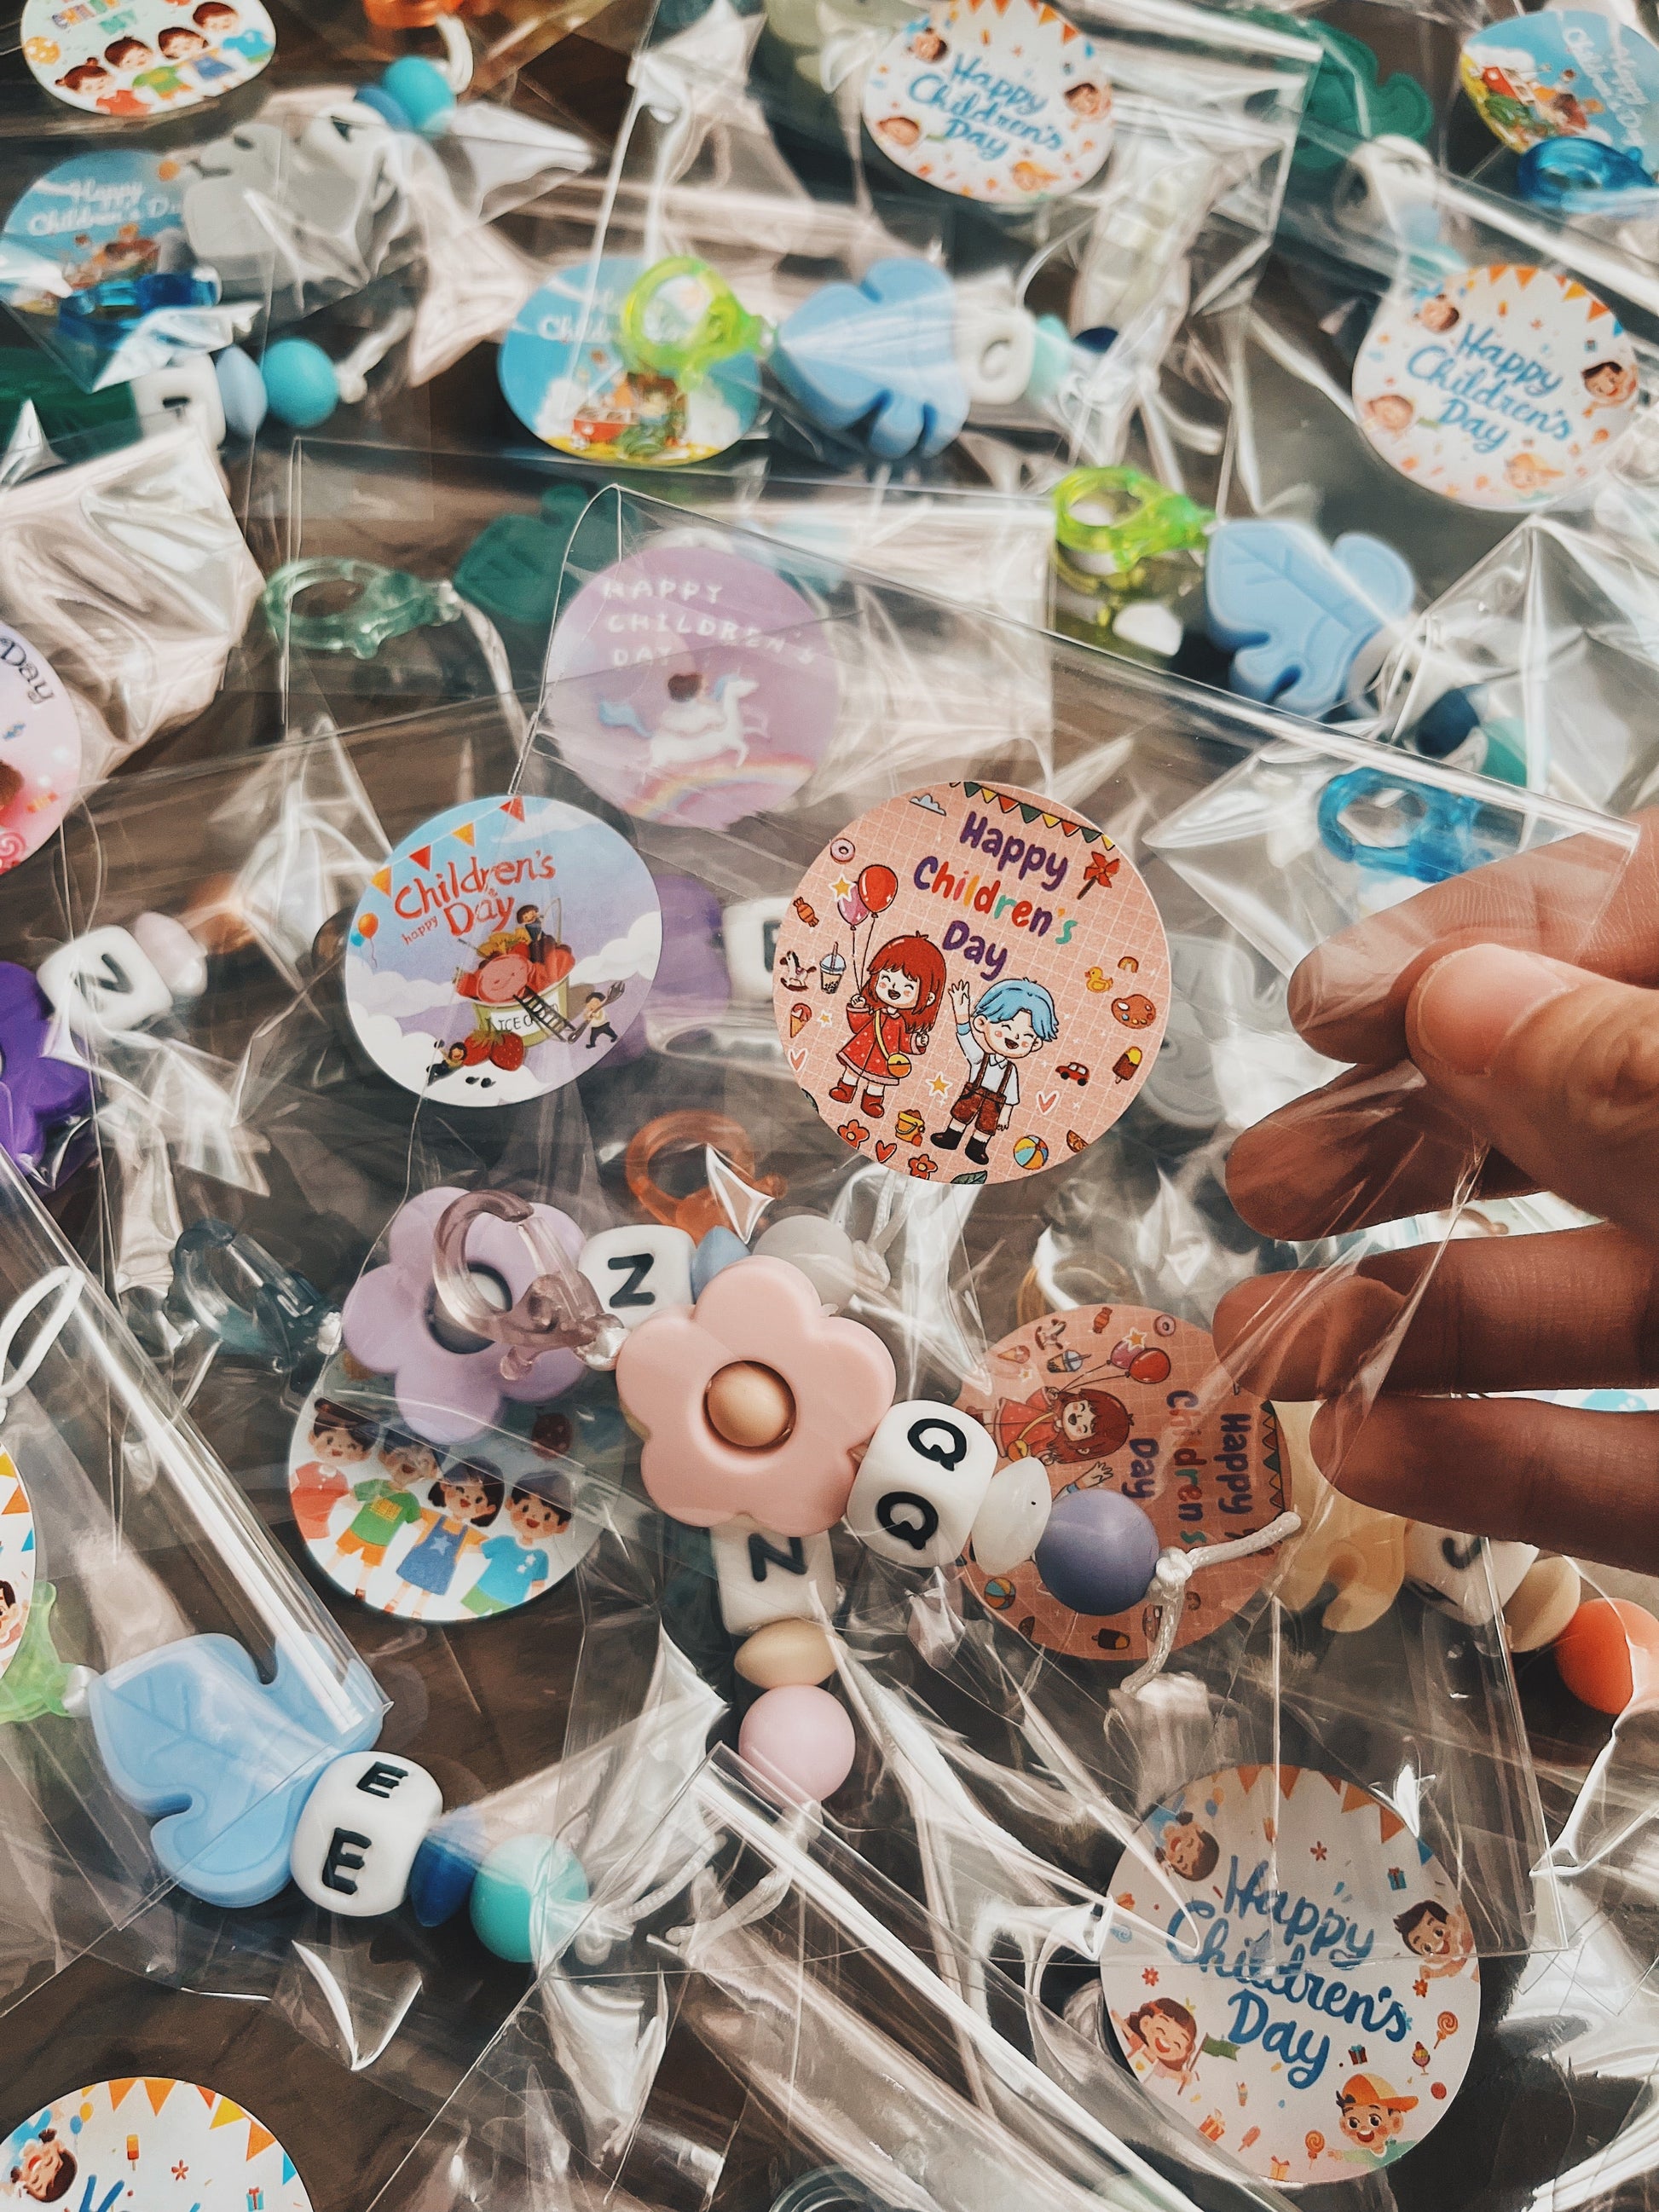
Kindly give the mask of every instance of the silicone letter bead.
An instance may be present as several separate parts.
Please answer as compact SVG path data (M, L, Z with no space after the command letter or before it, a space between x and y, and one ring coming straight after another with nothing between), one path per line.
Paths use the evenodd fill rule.
M827 1534L784 1536L740 1518L711 1531L722 1620L730 1633L741 1637L770 1621L794 1619L828 1620L835 1611L837 1597L831 1548Z
M347 1917L373 1917L395 1911L402 1902L420 1846L443 1810L441 1791L426 1771L404 1759L370 1751L339 1759L324 1770L301 1813L294 1837L290 1863L294 1882L312 1902Z
M111 1037L133 1030L172 1008L173 995L166 981L133 936L123 927L100 927L58 948L42 962L37 973L41 988L71 1031L96 1037Z
M872 1550L897 1563L915 1567L949 1564L961 1555L991 1480L998 1455L994 1442L975 1419L952 1407L917 1400L893 1407L877 1428L853 1486L846 1517L851 1532Z
M994 1477L972 1527L971 1539L974 1559L985 1574L1006 1576L1033 1556L1047 1528L1051 1510L1051 1492L1042 1463L1028 1459L1007 1466Z
M683 1230L655 1224L609 1229L587 1240L576 1263L605 1308L631 1330L668 1306L690 1306L693 1301L691 1274L694 1240Z

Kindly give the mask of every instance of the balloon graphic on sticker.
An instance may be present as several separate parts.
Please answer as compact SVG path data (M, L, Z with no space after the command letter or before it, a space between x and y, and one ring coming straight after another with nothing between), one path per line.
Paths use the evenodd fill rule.
M185 185L200 176L194 166L175 155L159 155L133 149L106 148L67 160L46 173L19 198L5 218L3 234L8 245L36 258L40 269L38 283L23 275L5 285L0 296L23 313L57 317L61 285L82 293L112 279L139 277L190 267L193 259L184 229L181 210Z
M0 1678L3 1677L23 1648L34 1594L36 1556L33 1525L29 1500L11 1455L0 1450ZM43 1606L49 1607L51 1592L43 1595Z
M803 593L769 565L714 548L658 543L626 557L589 580L562 613L550 641L544 674L556 740L562 757L600 796L640 818L721 830L787 799L812 775L835 734L840 700L839 670L822 621Z
M47 660L25 639L0 622L0 874L15 866L56 831L78 790L82 763L81 727L74 702Z
M599 1063L641 1011L660 955L661 915L650 873L628 842L595 817L562 802L526 795L482 799L450 808L407 836L365 889L353 918L343 963L345 1000L359 1038L376 1063L406 1088L457 1106L494 1107L546 1093Z
M1016 1330L994 1346L957 1401L994 1436L1000 1461L1040 1462L1055 1500L1078 1490L1112 1489L1138 1504L1152 1522L1159 1547L1214 1545L1262 1529L1286 1508L1278 1431L1272 1409L1225 1376L1207 1332L1177 1317L1133 1305L1097 1305L1049 1314ZM1157 1634L1158 1610L1141 1604L1113 1616L1080 1614L1048 1591L1032 1559L990 1577L969 1557L963 1572L988 1608L1040 1646L1072 1657L1140 1663ZM1194 1644L1231 1619L1277 1571L1281 1553L1277 1547L1195 1574L1188 1586L1175 1649Z
M856 859L842 863L828 848L803 877L780 931L773 970L775 1008L789 1066L809 1098L848 1146L914 1178L968 1183L1017 1180L1077 1154L1121 1116L1146 1078L1168 1023L1170 954L1154 902L1133 865L1094 824L1033 793L969 781L937 785L886 801L848 826ZM1138 963L1112 995L1090 987L1089 974L1117 967L1125 953Z
M311 2199L283 2146L250 2111L211 2088L168 2077L138 2075L96 2083L61 2095L14 2129L0 2147L0 2167L17 2203L85 2206L164 2203L213 2212L310 2212Z
M1143 2088L1256 2174L1290 2189L1350 2180L1393 2164L1419 2145L1455 2100L1474 2053L1480 2009L1480 1970L1470 1920L1451 1878L1395 1811L1358 1786L1312 1769L1237 1766L1188 1783L1147 1815L1117 1867L1100 1969L1106 2006L1116 2039Z
M1606 303L1573 280L1535 267L1501 263L1448 277L1435 292L1395 292L1381 307L1356 361L1352 388L1357 419L1369 441L1390 465L1424 487L1470 507L1514 512L1556 503L1583 490L1602 472L1636 409L1639 380L1631 341Z
M584 260L560 271L522 307L499 350L498 372L503 396L524 426L552 447L574 455L632 465L678 465L707 460L734 444L753 425L760 400L759 365L746 353L720 362L691 390L672 376L629 369L616 343L617 320L625 298L648 264L636 258L608 256L596 264Z
M1516 154L1553 137L1571 137L1605 144L1636 160L1652 175L1659 163L1659 51L1638 32L1584 9L1547 9L1486 27L1464 41L1459 70L1469 98L1491 131Z
M93 0L26 0L20 27L22 53L35 78L52 97L86 112L134 120L182 112L237 88L265 69L275 50L275 30L261 0L128 0L116 9Z
M1112 92L1103 58L1090 40L1042 0L951 0L896 31L869 68L863 88L862 112L871 138L896 167L939 189L992 204L1023 208L1077 191L1100 170L1110 149Z

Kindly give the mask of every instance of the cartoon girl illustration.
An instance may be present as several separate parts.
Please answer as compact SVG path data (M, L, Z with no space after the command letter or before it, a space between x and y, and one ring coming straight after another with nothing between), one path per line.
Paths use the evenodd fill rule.
M1166 2081L1181 2090L1190 2085L1195 2069L1200 2041L1196 2021L1188 2008L1172 1998L1158 1998L1142 2006L1125 2019L1115 2019L1128 2057L1132 2059L1143 2053L1152 2061L1149 2072L1153 2080Z
M1198 1826L1191 1814L1183 1812L1166 1824L1156 1855L1157 1861L1190 1883L1205 1880L1218 1864L1219 1845L1214 1833Z
M21 1638L24 1622L23 1610L18 1602L14 1587L9 1581L0 1578L0 1655L7 1651Z
M476 967L458 972L454 986L459 995L473 1002L478 1011L475 1028L462 1053L462 1064L471 1065L484 1059L508 1072L522 1066L526 1048L524 1036L497 1025L496 1012L532 1001L526 1010L540 1018L533 1000L544 991L562 981L575 963L568 947L541 933L537 915L537 938L543 957L533 957L529 926L495 931L477 947Z
M1414 319L1425 328L1437 334L1443 333L1453 328L1460 319L1460 312L1444 295L1437 293L1424 301L1418 310Z
M915 58L926 62L936 62L945 58L948 51L946 41L931 25L924 24L909 42L908 52Z
M1636 392L1638 380L1636 368L1607 359L1596 363L1581 373L1583 382L1592 407L1613 407L1625 404Z
M996 1413L995 1433L1000 1450L1006 1459L1032 1457L1049 1466L1072 1467L1111 1457L1127 1441L1132 1425L1129 1413L1112 1393L1089 1387L1070 1389L1043 1386L1025 1401L1002 1402Z
M305 1540L316 1543L327 1536L332 1508L348 1493L344 1468L362 1463L374 1449L379 1433L378 1423L372 1418L320 1397L314 1403L309 1441L316 1457L297 1471L293 1480L291 1500L296 1525Z
M505 1487L500 1474L483 1462L460 1462L439 1476L428 1494L434 1510L423 1515L420 1538L398 1565L401 1580L422 1594L412 1609L414 1617L421 1618L428 1598L447 1595L461 1558L481 1545L479 1531L494 1522L502 1505Z
M1071 87L1063 95L1066 104L1073 115L1087 119L1100 119L1109 114L1112 97L1109 89L1086 81Z
M875 953L864 982L845 1010L852 1036L837 1057L846 1072L827 1095L842 1104L854 1099L856 1079L862 1079L862 1110L874 1119L884 1114L884 1092L909 1073L911 1057L924 1053L945 993L945 970L942 954L927 937L914 933L889 940Z
M142 116L149 112L144 103L125 87L117 87L109 70L102 60L94 58L74 66L56 82L59 88L69 93L90 97L99 112L118 116Z
M1367 421L1375 428L1391 435L1398 434L1411 428L1415 417L1414 404L1402 393L1384 393L1364 404L1362 410Z
M105 50L104 58L112 69L129 71L136 70L148 64L153 58L152 50L140 39L130 35L116 39Z
M1546 492L1561 479L1563 472L1549 466L1530 450L1523 449L1511 455L1504 465L1504 473L1506 481L1514 490L1524 495L1532 495Z
M1460 1972L1474 1951L1473 1930L1466 1913L1457 1907L1450 1911L1433 1900L1424 1900L1395 1917L1395 1925L1406 1945L1420 1960L1422 1973L1430 1979Z

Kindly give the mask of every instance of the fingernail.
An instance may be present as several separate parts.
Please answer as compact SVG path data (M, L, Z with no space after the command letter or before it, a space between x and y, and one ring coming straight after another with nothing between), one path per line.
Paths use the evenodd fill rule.
M1421 1050L1451 1071L1467 1076L1487 1076L1507 1039L1537 1007L1572 988L1572 973L1542 957L1497 945L1480 945L1453 952L1437 963L1419 982L1412 1001L1411 1019L1416 1041Z

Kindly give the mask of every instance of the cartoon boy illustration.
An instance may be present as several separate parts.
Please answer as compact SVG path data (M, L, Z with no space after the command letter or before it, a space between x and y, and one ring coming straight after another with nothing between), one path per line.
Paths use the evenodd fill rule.
M1064 95L1065 103L1074 115L1087 119L1102 119L1109 113L1111 103L1109 90L1091 82L1084 82L1069 88Z
M1398 2094L1382 2077L1358 2073L1350 2077L1338 2094L1340 2132L1360 2155L1353 2163L1383 2165L1403 2154L1411 2146L1400 2139L1406 2113L1417 2106L1417 2098Z
M6 1651L21 1637L24 1617L13 1585L7 1580L0 1579L0 1654Z
M332 1508L348 1493L344 1468L362 1463L373 1450L380 1432L376 1420L321 1396L314 1402L309 1439L315 1458L297 1470L292 1486L292 1503L296 1525L305 1540L315 1543L326 1536Z
M143 40L132 35L117 38L105 50L104 58L112 69L131 71L146 66L153 58L152 49Z
M846 1008L850 1039L836 1057L846 1072L827 1094L837 1103L850 1103L861 1079L863 1111L874 1119L884 1115L884 1092L910 1072L911 1057L924 1053L945 990L945 969L942 954L926 935L912 934L890 939L876 952L863 983Z
M1466 1914L1460 1909L1449 1911L1433 1900L1423 1900L1396 1917L1395 1925L1407 1947L1419 1957L1425 1977L1434 1978L1459 1972L1474 1950L1473 1931Z
M1183 1812L1167 1823L1156 1854L1157 1861L1188 1882L1195 1883L1206 1878L1218 1863L1219 1846L1215 1834L1198 1826L1191 1814Z
M170 25L161 32L156 41L160 52L167 61L176 64L189 62L198 63L209 51L209 41L200 30L188 25Z
M1170 2082L1178 2088L1185 2088L1193 2078L1199 2051L1197 2022L1188 2008L1172 1998L1159 1998L1142 2006L1119 2023L1127 2054L1132 2060L1143 2051L1152 2062L1149 2070L1152 2078Z
M23 2197L43 2203L55 2203L66 2197L78 2172L76 2160L58 2139L55 2130L48 2128L22 2148L18 2163L10 2169L10 2182Z
M1610 407L1622 405L1635 394L1638 380L1636 368L1607 359L1595 364L1582 372L1582 380L1592 407Z
M1524 495L1544 493L1560 480L1563 471L1550 467L1538 456L1528 448L1513 453L1505 464L1504 473L1506 481L1513 489Z
M509 1610L525 1602L551 1574L545 1544L569 1528L570 1511L535 1489L518 1485L508 1499L506 1514L514 1534L500 1534L482 1543L484 1571L461 1601L465 1610L481 1617Z
M1415 320L1431 332L1443 333L1453 328L1461 319L1459 311L1443 294L1436 294L1423 302L1416 313Z
M204 0L192 12L191 21L218 43L222 53L237 55L251 67L264 60L272 51L270 40L256 28L242 28L239 11L226 0Z
M1075 1466L1109 1458L1126 1443L1133 1423L1123 1403L1109 1392L1086 1387L1068 1389L1044 1386L1024 1401L1004 1401L998 1408L994 1426L1000 1451L1006 1459L1035 1458L1049 1466Z
M494 1468L483 1462L460 1462L439 1475L428 1492L434 1510L423 1515L421 1538L399 1562L398 1571L402 1580L422 1594L412 1609L414 1617L421 1617L428 1598L447 1595L462 1556L482 1544L477 1531L492 1524L501 1508L504 1489L502 1479Z
M623 988L618 983L611 986L607 992L593 990L586 993L579 1020L587 1029L587 1050L592 1050L602 1036L617 1042L617 1035L609 1020L607 1009Z
M893 145L908 149L915 147L922 137L921 125L913 118L903 115L896 115L884 119L874 125L875 135Z
M1005 978L991 985L969 1014L969 989L962 980L950 987L958 1046L968 1063L968 1077L951 1110L951 1127L933 1135L933 1145L951 1151L968 1134L964 1156L976 1166L988 1165L988 1140L1000 1129L1006 1129L1019 1097L1018 1065L1059 1037L1059 1023L1053 1000L1047 988L1030 980Z
M1362 411L1367 421L1375 428L1390 435L1397 435L1410 428L1415 419L1415 409L1413 402L1402 393L1383 393L1364 404Z
M388 1546L404 1527L422 1518L422 1508L402 1477L391 1481L377 1475L351 1487L350 1495L358 1501L360 1509L349 1526L337 1540L337 1550L341 1557L360 1559L356 1594L360 1601L366 1601L368 1579L385 1561Z
M924 24L911 40L908 50L914 58L923 62L936 62L945 58L948 51L946 41L931 25Z

